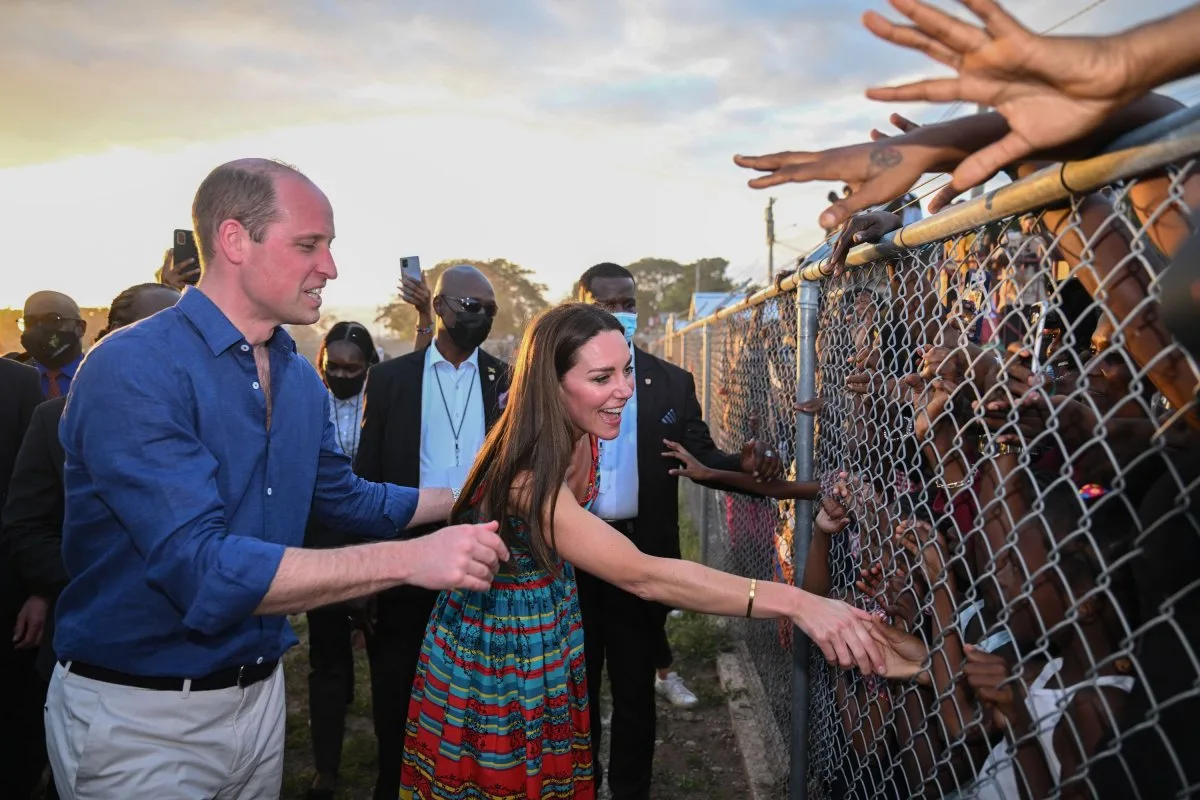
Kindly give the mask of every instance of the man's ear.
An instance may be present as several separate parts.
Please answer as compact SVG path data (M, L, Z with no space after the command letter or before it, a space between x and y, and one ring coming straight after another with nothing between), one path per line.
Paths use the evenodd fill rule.
M82 337L86 332L87 328L87 324L86 320L81 319L78 323L79 329L79 335Z

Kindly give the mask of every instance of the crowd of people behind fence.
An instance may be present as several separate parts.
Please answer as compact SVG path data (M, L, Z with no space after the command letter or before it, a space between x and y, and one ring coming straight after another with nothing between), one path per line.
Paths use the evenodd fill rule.
M469 265L446 269L433 288L409 279L399 289L419 310L414 353L384 361L363 324L342 321L326 334L315 370L298 356L285 326L317 322L325 285L335 278L333 207L313 181L283 163L250 158L218 166L199 187L191 210L200 263L165 261L157 281L122 290L85 358L86 327L72 298L49 290L29 297L21 321L23 351L0 361L3 614L15 633L3 656L8 736L0 771L6 797L29 797L50 766L49 797L275 797L281 792L285 706L281 656L297 642L286 616L308 612L314 799L335 796L357 639L367 647L378 758L377 798L594 797L603 778L615 799L651 796L656 692L681 705L696 701L673 668L666 627L670 609L774 620L785 646L797 627L815 647L809 737L811 792L839 797L1181 797L1196 792L1199 557L1196 361L1162 302L1161 276L1186 270L1198 189L1190 160L853 269L846 255L919 219L910 190L926 172L955 173L929 206L934 213L1002 169L1023 178L1054 158L1091 155L1119 135L1180 110L1153 88L1196 70L1200 5L1116 37L1055 39L1031 34L991 0L964 0L981 27L914 0L892 0L911 27L868 13L871 32L951 66L957 77L870 92L875 99L985 102L997 110L924 127L895 116L899 133L831 151L735 157L757 188L820 179L848 185L820 218L832 238L812 260L826 267L811 353L795 303L751 311L725 339L718 443L710 436L690 373L634 345L639 311L633 275L607 261L581 272L575 297L531 323L510 361L485 347L500 303L487 277ZM678 479L722 491L734 562L729 573L680 559ZM790 503L813 519L803 571L780 545L774 575L760 580L739 543L770 536L779 523L762 498ZM817 427L815 475L796 476L795 379L811 368L818 393L797 406ZM611 683L611 722L603 721L601 674ZM602 771L599 745L606 730L612 747ZM740 392L752 374L762 391Z

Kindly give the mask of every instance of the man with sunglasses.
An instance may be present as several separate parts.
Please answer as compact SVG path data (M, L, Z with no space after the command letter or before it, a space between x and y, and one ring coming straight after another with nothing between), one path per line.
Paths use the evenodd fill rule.
M34 367L40 372L42 397L48 399L66 395L83 356L82 338L86 330L86 323L82 320L79 306L72 298L55 291L39 291L30 296L25 303L22 317L18 322L24 353L10 355L13 359Z
M457 265L442 272L432 296L432 310L436 320L432 343L407 355L373 366L368 372L361 434L354 470L366 480L398 482L402 485L461 487L489 428L499 417L509 380L509 366L480 348L489 335L497 310L494 288L484 274L471 265ZM438 593L413 587L398 587L377 595L377 618L367 641L373 700L373 715L379 751L375 798L395 798L398 793L406 721L413 680L429 617ZM437 530L432 526L413 532L419 535Z

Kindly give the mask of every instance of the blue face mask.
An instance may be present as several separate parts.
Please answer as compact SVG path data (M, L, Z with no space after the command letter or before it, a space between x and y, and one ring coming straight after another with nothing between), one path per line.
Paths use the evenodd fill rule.
M624 335L627 342L631 342L634 335L637 329L637 316L636 312L617 312L612 315L622 324L624 331Z

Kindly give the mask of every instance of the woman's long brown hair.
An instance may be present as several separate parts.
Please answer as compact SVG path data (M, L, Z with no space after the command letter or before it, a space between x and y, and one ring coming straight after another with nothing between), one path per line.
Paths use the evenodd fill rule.
M559 387L564 374L575 364L580 347L603 331L623 331L622 325L608 312L587 304L569 303L545 311L527 327L516 357L507 404L477 456L451 515L453 520L467 519L476 508L482 511L483 517L500 521L500 535L511 549L517 542L513 517L523 520L529 529L529 548L536 563L551 574L558 575L553 528L543 532L543 520L553 520L558 494L567 472L578 435L562 401ZM511 489L522 475L526 475L524 498L514 503Z

